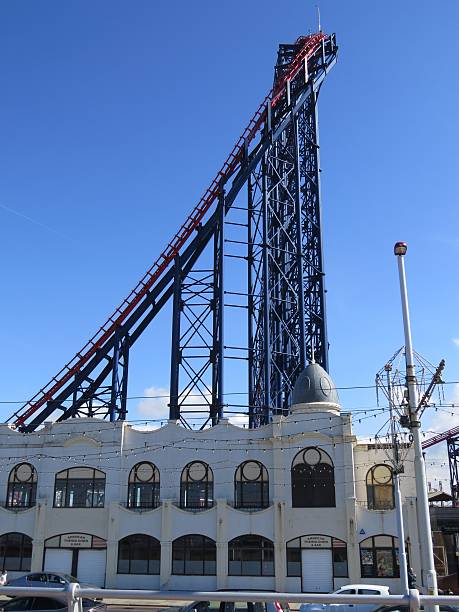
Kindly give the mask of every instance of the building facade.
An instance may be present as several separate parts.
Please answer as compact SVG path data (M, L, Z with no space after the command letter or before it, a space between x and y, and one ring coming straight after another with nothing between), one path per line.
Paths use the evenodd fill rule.
M78 419L49 424L34 433L22 434L5 425L0 426L0 564L8 570L9 578L44 569L76 575L80 581L112 588L184 589L252 589L303 592L327 592L349 582L387 583L393 592L399 592L398 544L391 469L385 450L354 437L350 413L342 413L333 383L320 365L310 364L297 380L290 416L274 418L271 424L252 430L234 426L223 418L217 426L199 431L186 429L174 421L157 430L142 430L124 422L110 422L94 419ZM406 542L411 565L421 577L421 548L417 533L415 488L412 457L408 455L401 481Z

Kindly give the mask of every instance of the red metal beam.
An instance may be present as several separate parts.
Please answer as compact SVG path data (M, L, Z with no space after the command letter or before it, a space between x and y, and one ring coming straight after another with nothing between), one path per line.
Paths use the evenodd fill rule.
M426 440L422 444L422 449L426 449L430 447L448 439L453 438L459 436L459 426L457 426L445 432L437 434Z

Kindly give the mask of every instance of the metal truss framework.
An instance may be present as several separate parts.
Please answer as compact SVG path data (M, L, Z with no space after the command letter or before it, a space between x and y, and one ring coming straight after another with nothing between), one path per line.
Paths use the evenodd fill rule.
M422 444L423 451L441 442L446 441L447 445L450 477L450 484L453 506L458 507L459 505L459 442L459 425L445 432L436 434L425 440Z
M209 189L167 248L123 304L71 362L9 420L22 431L32 431L57 411L57 421L79 416L99 416L113 421L126 419L129 353L132 346L169 300L173 303L170 390L170 418L189 426L188 417L196 413L206 414L203 426L217 424L224 414L224 369L230 359L242 360L246 373L246 394L250 428L270 422L273 415L288 412L292 388L299 373L312 357L328 370L328 356L321 235L317 98L323 79L336 60L337 48L334 35L320 34L299 38L294 45L280 45L273 89L262 103ZM244 341L239 337L234 345L225 345L227 311L234 308L244 312ZM243 272L231 273L231 263L242 264ZM239 283L238 290L230 290L235 277Z
M450 475L451 490L451 494L453 499L453 506L459 506L459 472L458 468L459 450L459 438L448 438L447 443Z

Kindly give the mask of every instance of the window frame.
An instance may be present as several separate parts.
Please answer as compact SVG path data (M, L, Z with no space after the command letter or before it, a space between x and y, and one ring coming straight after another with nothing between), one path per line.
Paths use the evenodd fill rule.
M389 534L375 534L377 535L370 536L359 543L360 569L362 578L400 578L400 569L398 561L398 538ZM391 552L392 566L392 571L391 575L378 573L378 552ZM392 547L375 544L375 539L379 537L384 537L391 538ZM362 551L371 551L372 559L372 563L363 563L363 556ZM364 567L371 567L371 573L364 573ZM371 547L366 545L362 546L364 543L371 541Z
M334 466L333 460L327 452L317 446L311 446L300 450L295 456L292 462L290 471L291 483L291 496L292 508L336 508L336 488ZM327 491L324 494L324 499L321 500L319 496L321 486ZM309 461L305 456L310 455ZM318 460L314 464L314 457ZM326 474L321 476L321 471ZM303 473L300 471L303 467Z
M234 482L234 506L236 509L257 510L264 509L269 507L269 475L266 466L258 460L248 459L239 465L235 471ZM243 485L257 485L257 498L255 502L245 501L244 490L249 488ZM258 476L254 479L250 479L244 472L244 467L251 463L256 464L259 470Z
M214 506L214 482L212 468L205 462L198 459L187 464L182 471L180 481L180 499L179 506L181 509L194 511L210 509ZM204 492L203 500L198 503L189 500L190 494L194 489L199 490L199 485ZM202 478L198 479L194 479L191 475L191 469L197 465L202 465L204 469L204 474Z
M388 465L383 463L381 464L377 464L371 467L368 471L365 478L367 501L367 506L369 510L377 510L381 511L386 510L393 510L395 507L395 491L394 474L392 468ZM378 483L374 475L376 470L381 467L385 468L390 474L390 484ZM389 505L385 505L383 501L377 499L377 489L391 489L391 501ZM371 477L371 482L368 481Z
M4 553L2 557L0 554L0 566L7 571L15 571L30 572L33 546L33 541L31 537L22 532L8 532L0 536L0 553ZM14 557L10 554L7 554L9 541L8 540L10 536L17 536L17 535L21 536L19 543L16 543L20 553L18 557ZM11 567L6 561L7 558L19 559L19 567ZM26 549L30 549L30 556L25 556L24 553ZM2 542L6 539L6 543Z
M160 575L161 553L161 545L159 540L147 534L137 533L126 536L118 541L117 570L117 574L124 575ZM133 557L133 551L134 541L128 541L134 538L148 539L147 556L147 572L137 571L132 571L132 563L140 560ZM120 571L120 561L126 561L126 559L120 559L123 544L128 546L128 571ZM151 564L157 565L157 568L153 566L150 571ZM157 552L157 558L154 557Z
M256 534L244 534L234 538L228 542L228 576L267 576L271 577L275 575L275 553L273 541L263 536ZM255 561L259 564L259 571L255 573L250 569L248 571L246 564L251 563L250 568L252 568ZM258 545L250 544L239 544L245 539L252 540L258 539ZM246 557L256 556L252 553L259 553L259 559L243 558ZM239 570L235 573L234 568L235 563L239 563ZM273 559L265 559L267 554ZM269 563L270 570L266 570ZM231 558L237 556L241 558Z
M216 543L213 539L201 534L187 534L177 538L172 542L171 571L171 575L192 575L203 576L210 575L215 576L217 572L217 562ZM198 573L194 571L187 571L187 564L197 561L202 563L202 572ZM198 551L202 553L202 559L197 560L190 558ZM177 571L177 564L182 562L182 571ZM209 572L209 565L205 564L213 564L213 569ZM173 558L181 553L182 559ZM213 559L205 558L213 555ZM192 569L188 564L188 570Z
M5 508L11 509L22 508L30 508L36 506L37 480L37 473L35 467L31 464L27 462L21 462L12 468L9 474L7 488L7 496L5 504ZM18 476L18 471L22 466L26 466L30 468L31 472L29 480L24 481L20 480ZM16 491L21 498L25 495L28 503L14 503Z
M84 509L105 508L105 502L106 474L100 469L87 466L75 466L77 467L68 468L57 473L56 472L55 481L53 503L53 508L66 509L72 508L75 509ZM70 504L70 495L72 491L70 484L81 484L85 482L90 483L91 488L86 487L87 492L91 489L91 504ZM70 473L81 469L92 470L92 478L71 477ZM62 494L63 498L63 503L57 503L57 495L59 490ZM95 497L101 493L101 503L95 503ZM96 473L103 474L103 477L96 477ZM61 483L61 487L58 491L58 483ZM96 489L96 484L103 485ZM65 477L60 476L65 473Z
M126 507L132 509L155 509L159 507L160 503L160 473L156 465L151 462L143 461L134 465L129 472L128 481L128 485L127 502ZM138 474L140 467L146 464L152 468L152 477L146 481L141 480ZM141 501L143 496L142 492L148 490L147 487L151 489L149 497L150 501L145 502ZM136 495L136 491L140 491L140 495ZM141 499L137 500L138 496Z

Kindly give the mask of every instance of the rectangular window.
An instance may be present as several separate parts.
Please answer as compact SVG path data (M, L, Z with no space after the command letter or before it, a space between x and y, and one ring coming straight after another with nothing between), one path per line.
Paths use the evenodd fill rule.
M393 550L376 549L377 577L390 577L394 576L393 558L392 551Z
M333 548L333 577L348 577L347 549L346 548Z
M397 551L396 547L398 540L392 536L375 536L364 541L364 546L360 546L361 570L362 577L394 578L399 576L399 569Z
M372 577L374 572L373 569L374 564L373 557L373 549L361 549L361 565L362 577Z
M87 508L104 507L105 495L105 478L56 478L55 488L54 503L55 507L62 508Z

